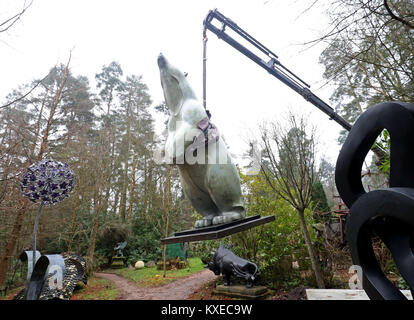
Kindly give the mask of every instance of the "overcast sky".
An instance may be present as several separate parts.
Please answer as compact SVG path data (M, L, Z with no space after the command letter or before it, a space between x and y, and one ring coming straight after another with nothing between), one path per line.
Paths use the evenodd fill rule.
M160 51L176 66L189 74L188 79L202 101L202 22L210 9L217 9L278 55L281 62L305 81L311 85L311 90L328 103L333 88L325 85L321 90L323 66L317 63L323 47L319 45L306 50L301 43L315 39L327 28L327 18L320 6L301 14L313 1L309 0L283 1L273 0L199 0L111 0L34 0L33 4L18 23L6 33L0 33L0 103L5 101L5 96L14 88L35 79L43 78L56 63L65 63L72 48L71 70L74 75L86 75L89 79L94 90L94 76L104 66L115 60L120 63L125 75L134 74L143 76L155 105L163 101L163 96L156 59ZM278 119L286 115L289 110L308 116L310 124L317 126L321 142L319 150L334 164L340 148L336 141L341 127L289 88L214 35L208 32L207 89L207 108L212 112L212 120L223 134L233 154L240 155L248 149L244 141L263 120ZM23 6L23 0L0 0L0 21L4 21ZM163 126L158 121L157 128Z

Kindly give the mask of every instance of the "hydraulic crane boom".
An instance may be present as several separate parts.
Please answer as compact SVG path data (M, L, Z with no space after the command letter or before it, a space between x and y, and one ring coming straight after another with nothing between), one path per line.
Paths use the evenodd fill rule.
M238 26L231 20L223 15L216 9L210 11L204 21L204 30L203 34L204 38L204 85L205 83L206 49L206 30L209 30L237 50L252 60L282 82L301 95L307 100L322 111L348 131L350 131L352 127L349 123L334 111L335 110L308 89L310 86L281 64L277 55L263 45ZM257 55L226 33L226 27L228 27L253 46L269 58L269 60L265 61ZM205 84L203 94L204 106L206 99ZM214 25L216 19L220 23L220 28Z

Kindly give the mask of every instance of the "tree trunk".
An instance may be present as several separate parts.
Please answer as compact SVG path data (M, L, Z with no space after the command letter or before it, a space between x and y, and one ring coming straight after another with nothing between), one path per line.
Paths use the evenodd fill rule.
M7 243L3 254L0 259L0 287L2 286L6 278L7 270L9 265L9 261L12 256L19 235L22 227L24 215L29 202L30 201L23 197L21 207L18 211L15 222L13 226L13 229L10 235L9 241Z
M147 220L151 208L152 202L151 198L153 197L155 193L155 189L154 185L156 185L156 183L153 179L153 173L152 160L150 159L145 159L150 162L149 163L147 171L147 179L145 193L144 198L145 204L144 211L145 219Z
M309 256L311 260L312 267L314 272L317 284L319 289L321 289L325 288L323 277L319 269L315 254L312 245L308 229L307 228L303 210L298 210L300 221L301 228L304 236L306 245L308 250Z
M130 106L131 102L129 99L128 103L126 115L127 119L126 145L126 150L124 160L125 164L125 168L123 174L123 180L121 196L120 210L120 214L123 222L126 220L126 210L127 194L128 182L129 158L130 146L131 142L130 133L130 117L131 119L130 110Z
M166 181L165 188L166 186L165 195L164 216L165 229L164 230L164 237L168 237L169 224L170 208L170 166L167 165L166 172ZM165 279L166 273L166 250L167 246L168 245L164 244L163 253L164 268L164 272L163 276Z
M71 229L69 242L67 250L69 252L71 251L72 247L73 240L75 232L75 223L77 212L78 206L77 199L76 199L73 207L72 218Z
M132 216L133 206L135 191L136 180L135 176L136 172L136 165L135 161L136 153L136 148L134 148L134 151L132 163L132 179L131 186L129 194L130 194L128 216L129 223L132 223Z
M119 192L117 188L114 196L113 213L114 218L117 214L117 210L119 199ZM118 214L119 216L119 211Z
M102 207L102 199L101 195L98 195L96 200L94 202L94 207L96 211L95 210L94 223L93 228L91 236L91 240L90 259L90 263L93 263L93 259L94 255L96 240L98 232L99 222L99 215L101 211ZM93 265L92 264L91 269L92 270L93 269Z
M45 152L47 145L49 134L54 117L57 107L61 99L62 92L66 82L68 76L69 70L69 65L71 57L72 56L70 56L67 64L64 71L63 77L59 85L58 89L54 98L53 103L51 107L49 116L44 134L42 140L39 153L37 159L38 161L42 159L43 155Z
M47 95L48 95L48 91L47 90L44 98L43 98L37 122L35 134L33 147L31 153L31 158L34 158L35 153L38 140L40 134L40 130L42 117Z

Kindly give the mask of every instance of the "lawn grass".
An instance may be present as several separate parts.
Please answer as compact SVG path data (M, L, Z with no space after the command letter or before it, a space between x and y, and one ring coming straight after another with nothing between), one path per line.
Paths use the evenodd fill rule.
M104 270L107 272L115 273L124 277L132 281L139 287L154 287L164 285L174 281L180 278L185 277L200 271L204 270L204 265L200 258L189 258L188 261L190 266L183 269L171 270L167 270L165 279L163 276L163 270L159 270L155 267L146 268L140 269L114 269Z
M113 282L108 280L92 276L88 280L88 284L83 288L76 291L73 295L70 300L115 300L121 296L121 292L118 290Z

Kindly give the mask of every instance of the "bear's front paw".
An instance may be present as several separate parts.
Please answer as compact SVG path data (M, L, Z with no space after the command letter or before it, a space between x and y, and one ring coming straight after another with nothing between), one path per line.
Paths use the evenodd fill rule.
M195 224L195 228L201 228L209 226L212 224L212 219L200 219L202 220L197 220Z
M228 223L244 218L244 216L242 213L236 212L226 212L222 214L222 215L214 217L212 223L214 225Z

